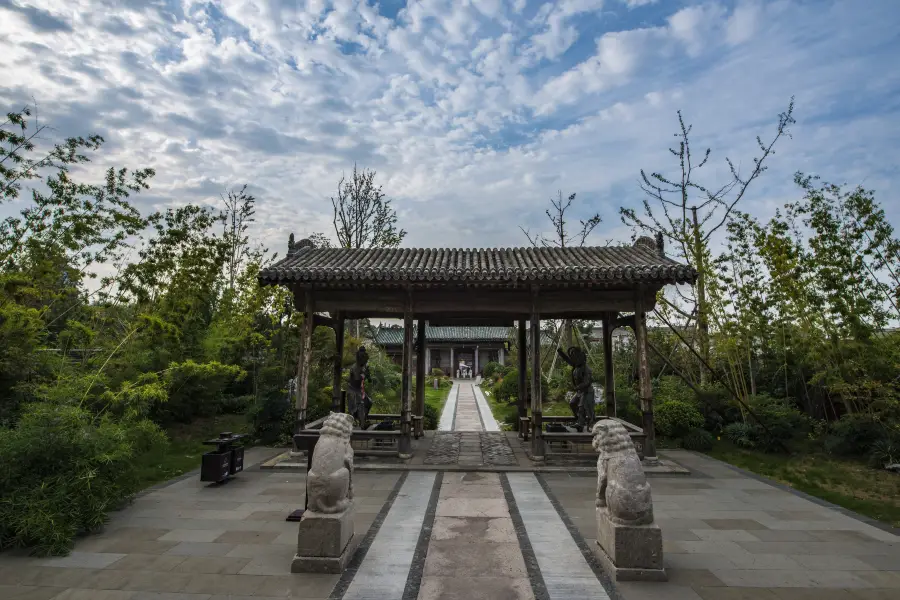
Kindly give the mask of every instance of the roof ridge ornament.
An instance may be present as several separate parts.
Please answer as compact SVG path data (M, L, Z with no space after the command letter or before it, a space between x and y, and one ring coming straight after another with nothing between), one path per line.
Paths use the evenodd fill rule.
M298 242L295 242L295 237L293 232L289 236L287 256L293 256L297 254L303 248L311 248L315 247L314 243L310 239L306 238L303 239Z

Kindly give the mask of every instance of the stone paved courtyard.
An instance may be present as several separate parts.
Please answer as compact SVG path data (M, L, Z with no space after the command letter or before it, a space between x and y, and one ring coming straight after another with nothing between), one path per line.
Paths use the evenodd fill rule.
M248 469L220 487L201 483L196 473L154 489L114 515L103 532L83 538L69 557L38 559L7 552L0 554L0 599L195 600L258 598L450 600L588 599L747 600L897 600L900 596L900 536L695 453L670 451L665 456L691 469L691 475L651 476L654 508L663 539L668 583L611 583L596 559L594 500L596 477L590 472L483 472L395 470L358 470L354 476L356 499L354 557L343 575L290 574L299 526L284 519L304 502L305 473L258 469L277 450L253 449L247 452ZM475 432L449 431L454 435L474 435L484 453L484 419ZM455 412L469 404L478 412L477 399L461 393Z

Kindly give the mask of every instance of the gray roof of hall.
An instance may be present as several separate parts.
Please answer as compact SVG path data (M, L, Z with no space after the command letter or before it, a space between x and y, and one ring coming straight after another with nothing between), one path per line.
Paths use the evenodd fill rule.
M386 285L405 283L460 283L512 285L517 282L597 283L631 285L639 283L672 284L692 283L696 278L696 271L665 256L659 243L649 238L639 238L633 246L553 248L454 249L407 248L377 249L315 248L306 240L289 244L288 256L260 271L258 277L260 284L306 283L328 285L350 285L367 284Z
M426 341L430 343L451 342L507 342L515 332L515 327L495 326L426 326ZM373 335L375 343L382 346L389 345L403 345L404 328L400 326L391 326L389 327L379 327ZM542 332L542 343L548 344L552 341L550 337ZM413 326L414 337L418 326Z

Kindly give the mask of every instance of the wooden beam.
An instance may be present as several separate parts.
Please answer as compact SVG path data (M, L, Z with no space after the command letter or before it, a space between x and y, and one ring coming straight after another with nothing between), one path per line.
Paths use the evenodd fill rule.
M521 419L528 416L528 408L525 402L527 394L527 360L528 352L526 330L526 320L521 318L518 322L518 393L517 404L519 421L518 421L520 429L522 423ZM527 435L527 432L518 431L522 436Z
M636 339L636 345L639 379L639 396L643 418L642 423L646 438L644 450L645 459L649 464L658 461L656 454L652 390L648 353L648 345L646 323L646 312L639 296L635 304L635 311L634 328Z
M411 304L407 303L404 319L404 337L401 391L401 436L399 444L399 450L401 458L407 458L411 456L411 373L413 349L413 318Z
M310 368L311 342L315 326L313 316L313 307L312 292L305 295L306 303L302 330L300 354L298 361L297 391L295 433L301 431L305 428L305 424L308 405L308 388Z
M332 403L332 412L341 412L342 399L341 394L342 364L344 344L344 319L341 313L337 312L332 320L335 333L335 352L333 368Z
M543 318L599 318L604 311L624 312L633 310L635 293L634 288L614 290L567 288L542 291L539 298L533 299L527 289L450 288L446 289L394 290L388 289L354 290L324 290L316 292L315 307L321 311L344 311L346 315L387 316L404 314L406 303L412 300L417 317L435 322L455 318L507 320L525 318L531 314L532 309L536 309ZM658 287L643 292L646 310L652 307ZM294 293L307 293L301 289Z
M612 417L616 416L615 379L614 374L612 335L613 331L613 315L610 313L604 313L602 321L602 342L604 354L605 385L604 390L607 417Z
M419 417L424 417L425 395L426 361L426 322L419 318L418 323L416 345L416 386L415 409L415 415ZM420 419L416 423L415 437L418 439L423 433L424 427L424 420Z
M531 415L532 437L531 442L532 456L535 461L544 461L544 442L542 434L541 354L540 349L540 316L537 310L537 290L534 290L533 295L534 302L530 322L530 342L532 355L531 394Z

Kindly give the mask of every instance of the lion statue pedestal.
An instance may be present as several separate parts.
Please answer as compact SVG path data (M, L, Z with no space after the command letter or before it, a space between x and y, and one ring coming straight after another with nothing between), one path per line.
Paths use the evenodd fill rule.
M352 479L353 469L353 451L350 442L353 426L353 416L341 413L331 413L322 426L319 439L315 445L311 468L307 475L307 508L299 524L298 545L291 567L292 573L342 573L352 555L351 542L354 535L354 512Z
M596 503L598 555L610 575L617 581L667 581L667 576L663 566L663 556L661 530L654 522L651 491L642 468L641 463L627 430L617 421L605 418L593 426L593 447L599 451L598 466L598 482Z

